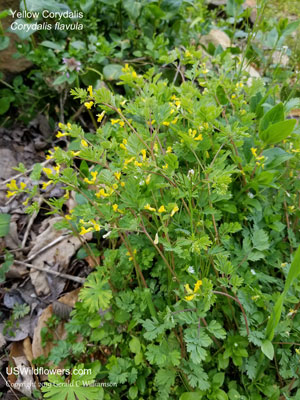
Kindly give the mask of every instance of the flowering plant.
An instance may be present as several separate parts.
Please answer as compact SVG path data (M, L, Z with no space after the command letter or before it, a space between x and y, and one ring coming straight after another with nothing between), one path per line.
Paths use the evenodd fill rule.
M48 181L41 190L58 183L66 190L63 198L50 200L49 205L64 218L57 228L68 228L83 238L90 231L102 252L101 263L87 279L67 328L71 364L74 339L79 332L83 338L81 350L85 357L95 358L99 349L107 352L99 376L119 385L105 392L108 399L127 395L131 398L218 399L246 399L279 398L280 394L289 392L286 387L277 385L277 373L284 381L296 378L299 359L297 343L299 320L298 303L290 314L291 304L297 303L300 287L291 283L296 276L295 261L299 260L299 250L291 267L291 253L296 249L299 233L296 228L300 212L295 209L298 185L293 172L299 160L299 138L295 130L296 121L284 118L292 105L292 101L280 102L275 88L270 94L259 79L247 86L247 77L235 72L235 60L230 57L215 58L213 69L208 69L199 51L192 48L180 56L186 69L179 86L170 84L152 68L142 76L126 64L119 82L127 95L114 94L107 89L75 89L71 91L98 120L97 132L86 133L76 124L60 124L58 136L66 136L70 141L68 149L57 148L47 156L54 164L42 170ZM289 272L280 311L272 311L283 289L283 279ZM70 194L75 198L75 206L65 212ZM37 203L33 202L29 210L37 210ZM37 190L28 195L33 200ZM92 253L92 247L87 244L87 251ZM277 326L282 312L282 324Z

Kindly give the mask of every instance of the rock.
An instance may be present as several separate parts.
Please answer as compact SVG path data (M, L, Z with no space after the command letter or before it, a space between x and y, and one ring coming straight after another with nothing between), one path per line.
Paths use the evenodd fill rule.
M256 19L257 15L257 5L256 0L246 0L243 5L244 8L250 8L252 9L250 17L251 22L254 23Z
M16 172L11 168L17 166L17 161L15 157L15 152L7 148L0 148L0 179L6 180L7 179L12 176L16 174Z
M286 67L288 65L289 61L289 57L281 51L275 50L272 55L272 59L274 64L279 64L284 67Z
M226 0L207 0L207 2L205 2L209 5L218 6L226 5Z
M13 56L16 52L16 45L20 40L15 33L6 32L6 36L10 38L10 43L8 47L2 51L0 51L0 71L7 73L15 74L23 71L30 67L32 63L23 57L17 58L19 59L14 59ZM19 0L0 0L0 10L10 9L15 10L19 10ZM7 17L1 20L2 26L4 31L8 31L7 30L13 21L13 17Z
M209 33L209 34L202 36L200 40L202 44L203 44L207 47L209 43L211 43L216 47L219 45L221 45L223 49L230 47L231 43L230 39L226 33L218 29L212 29Z

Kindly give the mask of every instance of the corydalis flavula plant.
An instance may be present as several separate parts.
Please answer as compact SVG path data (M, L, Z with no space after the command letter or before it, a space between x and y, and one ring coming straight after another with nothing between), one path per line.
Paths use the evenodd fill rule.
M65 214L63 206L67 198L52 199L49 203L63 218L59 226L70 228L80 236L93 231L95 241L106 238L101 265L87 279L67 328L69 333L70 361L75 335L80 332L84 339L81 351L94 358L99 344L110 350L98 376L119 384L117 388L105 390L109 398L130 394L130 398L172 398L247 399L278 398L287 389L283 383L278 384L278 373L284 383L296 377L299 356L295 349L299 319L298 314L289 312L299 290L298 286L289 286L289 296L282 308L282 321L272 338L266 335L267 323L275 302L283 289L285 275L298 239L296 205L298 184L293 172L299 160L299 137L294 133L296 121L284 119L292 102L280 103L275 89L268 91L259 79L246 86L247 77L236 82L234 60L225 57L213 61L218 74L205 67L199 53L191 49L183 59L187 67L180 86L171 85L152 69L142 76L126 65L120 83L125 88L126 96L115 95L107 89L77 89L72 92L98 120L99 127L95 133L86 133L76 124L60 125L60 135L67 136L71 142L67 150L57 149L48 156L54 164L43 170L49 185L63 184L67 197L72 190L77 204Z

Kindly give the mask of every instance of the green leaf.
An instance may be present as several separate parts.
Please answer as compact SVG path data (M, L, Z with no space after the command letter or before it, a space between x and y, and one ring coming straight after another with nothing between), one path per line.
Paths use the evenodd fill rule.
M0 36L0 51L4 50L5 49L9 46L10 40L8 36Z
M205 394L206 393L197 391L198 392L186 392L181 395L179 400L201 400Z
M9 110L11 101L12 101L10 97L4 97L0 99L0 115L2 115L4 114Z
M129 347L132 353L136 353L134 354L140 353L141 349L141 345L139 339L137 337L133 337L130 341L129 343Z
M8 252L6 252L5 257L5 261L0 267L0 283L5 281L6 274L9 270L10 267L13 263L14 259L12 255Z
M216 90L216 95L221 105L225 105L228 104L228 99L224 90L222 86L220 85L219 85Z
M300 272L300 245L295 253L295 254L286 280L284 290L276 302L266 328L266 337L268 340L272 340L274 336L275 330L280 320L284 299L291 285L295 279L299 276Z
M90 11L94 4L94 0L80 0L80 6L81 10L85 13L88 13Z
M254 248L260 251L267 250L269 247L269 239L267 233L262 229L256 229L253 231L252 240L253 248Z
M263 132L268 129L269 126L284 120L284 108L283 103L279 103L268 111L263 117L260 122L259 129L259 133Z
M130 18L131 18L134 20L136 20L140 14L142 6L142 3L134 0L123 0L123 6L124 8L127 12Z
M129 393L128 391L129 397L130 399L134 399L137 398L138 394L138 390L137 386L132 386L131 388L130 386Z
M260 137L265 143L266 144L274 144L279 142L287 138L293 131L297 120L293 119L288 120L282 121L272 125L266 130L262 132L261 131Z
M118 80L123 73L122 70L122 66L118 64L107 64L103 69L104 78L107 80Z
M261 349L264 354L271 360L273 359L274 355L274 348L272 342L269 340L264 340L261 346Z
M32 171L30 175L30 179L35 180L33 181L38 181L40 179L41 173L43 167L40 163L36 163L38 164L35 164Z
M64 46L63 45L53 41L44 40L46 41L43 41L39 44L45 47L60 51L63 51L64 50Z
M109 287L108 280L102 279L97 272L96 272L89 275L85 283L83 288L79 294L79 298L83 301L86 308L88 308L90 312L94 312L99 311L99 309L105 310L109 307L110 301L112 297L112 292Z
M9 214L0 214L0 237L4 237L9 233L10 225L11 215Z

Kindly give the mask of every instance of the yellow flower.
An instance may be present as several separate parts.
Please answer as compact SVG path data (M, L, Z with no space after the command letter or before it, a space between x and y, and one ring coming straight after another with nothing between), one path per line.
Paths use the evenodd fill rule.
M141 151L143 159L144 162L146 158L146 151L147 150L143 149Z
M151 178L151 174L149 174L146 179L145 181L147 185L149 185Z
M112 207L114 212L117 212L118 210L118 205L117 204L113 204Z
M112 125L116 124L121 120L117 119L111 119L110 121Z
M171 100L180 100L174 95L172 95Z
M72 216L68 214L66 216L65 214L65 218L68 220L71 220L72 218Z
M69 199L69 195L70 197L69 192L70 191L66 191L65 195L63 196L65 199Z
M190 287L189 284L187 284L184 286L186 291L189 295L190 296L187 296L186 295L185 300L189 301L191 300L195 297L195 293L194 295L193 292Z
M53 156L49 154L47 155L46 156L46 160L50 160L54 157Z
M118 187L119 186L115 183L112 185L114 187L112 188L116 190Z
M59 121L58 125L60 129L63 129L64 125L60 122Z
M122 182L120 183L122 187L125 187L125 182Z
M172 124L176 124L178 120L178 117L177 117L171 121Z
M72 127L71 123L67 123L67 128L70 130Z
M84 104L87 109L91 109L94 103L95 102L91 101L89 102L85 102Z
M94 184L96 180L98 173L97 171L93 171L91 172L92 178L90 181L88 178L84 178L84 182L88 183L89 184Z
M166 152L167 153L171 153L172 151L172 147L170 146L168 146Z
M146 204L144 207L144 209L151 211L155 211L154 212L157 210L149 205L151 204Z
M60 169L60 165L56 165L55 167L52 168L56 171L55 172L59 173Z
M251 150L252 155L255 157L257 157L257 149L252 147Z
M209 127L209 125L206 121L204 124L203 122L203 127L206 129L210 128Z
M125 67L122 68L122 72L128 72L130 69L127 63L126 62Z
M168 164L167 163L161 167L164 169L167 169L168 168Z
M246 110L244 109L243 108L240 112L241 115L245 115L246 114Z
M120 121L119 124L122 128L125 124L125 122L124 121Z
M91 85L89 85L87 90L89 93L90 97L93 97L93 90Z
M74 152L76 151L71 151L71 155L74 157L78 156L80 153L80 151Z
M169 126L170 124L170 122L164 121L163 124L165 126Z
M88 147L88 143L83 139L81 141L81 145L84 147Z
M51 180L47 181L49 182L44 182L42 186L42 189L45 190L48 186L52 184L54 182Z
M139 167L143 165L141 162L135 161L134 164L135 166Z
M16 184L16 180L14 179L12 180L11 181L11 182L6 184L7 188L9 188L11 190L18 190L18 186Z
M121 173L121 172L115 172L114 175L118 181L119 179L120 181Z
M98 119L97 117L97 122L99 122L99 124L102 120L105 114L105 112L104 110L101 114L97 114Z
M107 197L109 196L108 192L107 194L103 188L101 189L95 194L97 198L103 197Z
M56 135L57 138L63 137L68 135L68 133L64 132L66 133L63 133L59 131L58 131Z
M120 145L120 147L121 149L126 150L127 150L126 147L122 142Z
M287 263L281 263L281 267L283 268L286 267Z
M6 197L9 198L15 195L17 192L15 191L11 192L13 191L7 191Z
M51 168L43 168L43 172L47 175L53 174L53 172Z
M176 99L175 104L177 107L178 109L180 107L181 103L178 99L177 101Z
M81 229L79 233L81 235L85 235L87 233L92 231L93 229L94 228L90 227L86 229L85 227L81 227Z
M236 95L234 94L232 94L231 98L234 99L236 98Z
M194 286L194 290L192 291L189 285L190 284L187 284L184 286L186 291L188 294L188 296L185 296L185 300L189 301L193 299L199 290L203 283L202 280L198 280Z
M132 256L131 253L129 251L125 254L128 256L129 256L129 261L132 261L133 260L133 256L137 253L137 251L135 248L132 253Z
M179 209L177 205L175 205L171 212L171 216L172 218L174 214L179 211Z
M166 210L163 204L158 210L159 213L166 212Z
M25 184L27 183L21 182L20 184L20 188L21 190L25 189L27 185Z
M203 138L202 134L199 134L198 136L193 139L196 141L202 141L203 139Z
M198 291L200 287L200 285L201 287L203 283L202 280L198 280L195 285L194 287L194 291L195 293L198 292Z
M93 224L93 229L94 227L95 231L100 231L101 227L93 218L90 222Z
M126 169L128 164L135 160L135 157L131 157L130 159L125 159L124 162L124 169Z
M132 76L133 78L137 78L137 73L134 71L132 71Z
M202 72L204 74L206 74L210 71L207 69L203 69Z

